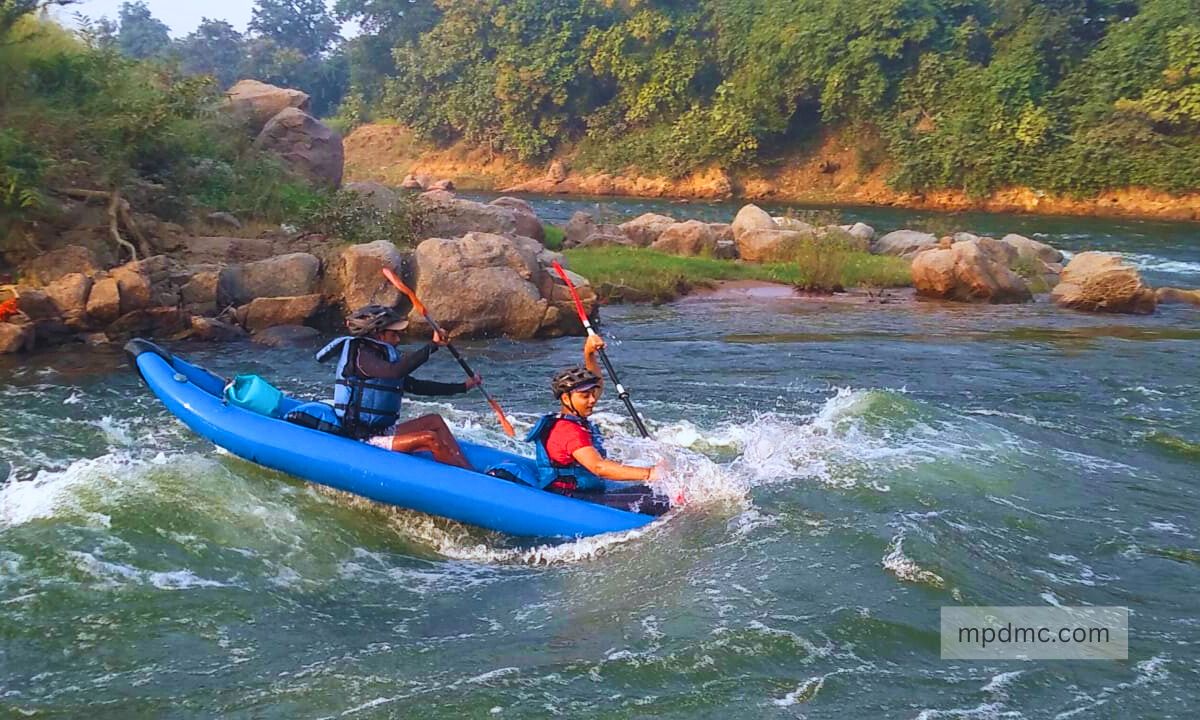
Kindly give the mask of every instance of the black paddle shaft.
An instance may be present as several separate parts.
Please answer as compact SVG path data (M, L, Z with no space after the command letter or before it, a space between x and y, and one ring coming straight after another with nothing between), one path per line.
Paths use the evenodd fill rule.
M600 348L599 353L606 372L618 389L618 397L623 401L637 428L643 438L650 438L650 435L643 422L639 414L634 407L629 393L621 383L612 364L604 350Z

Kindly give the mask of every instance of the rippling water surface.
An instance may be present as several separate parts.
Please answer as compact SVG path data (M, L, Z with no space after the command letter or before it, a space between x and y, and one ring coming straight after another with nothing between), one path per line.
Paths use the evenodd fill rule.
M606 309L612 352L658 440L641 442L611 396L601 418L619 454L634 461L666 456L693 500L684 510L639 532L554 545L523 542L326 492L215 450L174 421L140 384L117 351L59 351L0 366L0 717L469 718L473 717L1034 718L1193 717L1200 695L1196 588L1200 579L1200 398L1200 311L1171 305L1149 318L1081 315L1045 306L853 305L822 300L700 297L665 306ZM949 662L939 659L938 608L953 605L1124 605L1132 609L1130 659L1124 662ZM465 344L497 395L526 427L549 403L545 376L577 358L579 339ZM1170 284L1189 285L1198 232L1186 225L1126 244L1127 225L992 217L984 232L1064 233L1065 222L1089 227L1074 248L1136 249ZM221 373L259 372L296 394L321 395L329 374L304 351L184 344L172 347ZM414 403L413 411L439 410L466 437L504 444L481 400L469 395L443 403ZM421 374L453 379L457 368L438 357Z

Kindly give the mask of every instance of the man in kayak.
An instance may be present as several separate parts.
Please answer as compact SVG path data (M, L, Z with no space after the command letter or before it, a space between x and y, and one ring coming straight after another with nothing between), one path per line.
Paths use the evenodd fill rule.
M626 465L608 459L599 430L589 420L603 389L603 380L596 356L605 342L597 335L590 335L584 344L584 367L573 367L558 372L551 381L552 390L560 404L559 412L544 416L530 432L527 439L535 443L540 486L564 494L605 491L605 480L643 482L657 480L662 470L660 466L646 467ZM649 494L649 488L634 486L620 492L643 490Z
M368 305L352 313L346 321L349 335L333 341L317 353L317 360L322 362L338 356L334 394L334 409L343 433L384 449L402 452L429 451L438 462L473 469L441 415L431 414L398 423L401 402L405 393L429 396L444 396L461 394L480 384L478 375L462 383L444 383L418 379L411 376L440 347L449 343L443 332L435 331L431 342L415 352L404 353L396 349L409 322L392 308L379 305Z

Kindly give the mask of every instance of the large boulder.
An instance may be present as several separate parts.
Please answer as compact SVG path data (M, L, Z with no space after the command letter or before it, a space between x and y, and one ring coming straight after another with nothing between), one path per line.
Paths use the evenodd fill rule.
M313 183L336 189L341 185L344 166L344 153L342 139L332 130L302 110L290 106L272 117L255 140L256 147L276 153L291 170L306 178Z
M803 232L813 232L818 228L811 224L795 218L784 216L776 216L772 218L777 229L789 230Z
M333 287L329 288L330 294L341 299L345 308L350 311L371 303L394 306L400 301L400 293L383 277L381 270L386 267L401 274L407 258L392 243L381 240L370 243L351 245L341 252L331 275Z
M136 310L123 315L105 328L104 333L110 341L117 342L140 336L168 336L180 334L191 330L191 315L176 307L150 307Z
M641 247L648 247L658 240L660 235L669 227L679 222L668 216L652 213L645 213L632 220L622 223L618 227L630 240L635 245Z
M89 248L77 245L70 245L41 254L25 263L19 268L19 275L23 283L35 286L46 286L68 274L77 273L92 275L99 271L101 266L94 253Z
M580 211L573 214L564 229L564 237L563 246L567 248L582 247L593 247L609 245L617 245L628 246L633 244L632 240L616 225L606 224L598 224L590 214Z
M505 196L493 200L490 204L494 206L505 208L513 212L516 225L516 233L523 236L532 238L543 244L545 240L545 230L543 224L530 204L526 201L519 198Z
M478 232L503 235L517 234L517 212L508 207L485 204L457 198L445 191L430 191L419 196L418 201L426 212L425 234L432 237L447 238L460 237L471 232Z
M97 326L106 325L116 320L121 315L120 310L121 306L119 286L116 278L110 277L103 277L96 280L90 290L86 306L86 314L91 324Z
M736 221L734 227L738 255L742 260L750 262L766 262L784 260L788 247L815 240L813 233L789 230L769 229L755 229L745 230L738 234Z
M695 220L690 220L685 222L672 224L664 230L650 248L657 251L676 255L689 256L703 255L708 256L714 255L717 247L717 236L710 224Z
M17 288L16 306L19 311L32 320L37 321L59 317L59 311L56 305L47 293L30 287L21 286Z
M876 240L871 248L871 252L878 254L911 257L922 251L938 246L938 239L933 234L909 230L898 230L886 234Z
M121 266L110 271L110 276L117 281L120 298L119 305L121 316L151 306L152 287L150 276L136 265L131 263Z
M740 243L741 236L754 231L773 231L779 229L774 219L765 211L753 204L748 204L740 209L733 221L732 228L734 239Z
M253 134L258 134L268 122L285 109L295 109L306 112L309 108L309 95L299 90L283 88L251 79L240 81L226 91L228 102L228 108L235 117L244 122Z
M224 267L218 275L217 302L220 307L243 305L258 297L280 297L306 295L317 292L320 269L319 258L307 253L291 253L254 262Z
M868 246L874 241L876 234L875 229L871 226L861 222L857 222L853 224L840 227L852 236L861 240L865 240Z
M558 312L539 292L537 284L544 272L538 260L540 245L529 239L503 237L495 234L472 232L458 239L430 238L419 244L414 255L417 279L415 290L433 317L453 335L484 336L534 337L550 326L556 325ZM410 318L416 323L423 322L421 317L414 309Z
M32 350L35 342L35 328L32 323L21 321L23 322L0 322L0 354L6 354Z
M190 337L195 340L221 342L242 339L246 337L246 332L239 326L213 318L192 316L191 321L191 332Z
M47 295L57 308L57 312L68 326L74 329L82 329L86 326L87 306L88 297L93 284L93 279L82 273L72 273L63 276L46 286L45 291Z
M293 325L302 325L320 309L322 302L322 294L312 294L304 296L288 297L256 298L236 311L236 317L239 323L252 334L270 327Z
M180 287L180 297L183 307L190 312L201 315L217 313L217 294L219 275L219 271L201 271L193 274L189 280Z
M363 198L365 202L380 212L387 213L395 209L399 201L399 196L397 192L384 184L372 181L358 181L345 184L342 189L346 191L355 193Z
M1083 252L1074 256L1061 274L1060 281L1051 292L1051 299L1059 306L1083 311L1135 314L1151 314L1156 309L1157 299L1154 291L1144 284L1136 269L1124 262L1120 255L1100 252Z
M1010 233L1001 238L1000 242L1004 243L1014 248L1018 256L1024 260L1036 260L1051 265L1061 263L1064 258L1062 252L1049 245L1021 235Z
M1005 303L1018 303L1032 300L1032 294L1024 280L1009 269L1005 256L990 245L976 240L954 242L950 247L931 249L917 254L913 261L912 270L913 281L919 295L968 302Z

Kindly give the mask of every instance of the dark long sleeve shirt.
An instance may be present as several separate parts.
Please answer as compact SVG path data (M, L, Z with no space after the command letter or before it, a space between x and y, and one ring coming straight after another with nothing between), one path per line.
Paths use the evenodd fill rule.
M468 390L464 383L444 383L420 379L411 377L411 373L425 363L439 347L431 343L416 351L403 354L400 360L394 363L388 361L386 357L367 343L356 343L357 348L352 362L362 377L368 377L386 379L403 379L405 392L426 396L444 396L460 394Z

